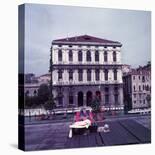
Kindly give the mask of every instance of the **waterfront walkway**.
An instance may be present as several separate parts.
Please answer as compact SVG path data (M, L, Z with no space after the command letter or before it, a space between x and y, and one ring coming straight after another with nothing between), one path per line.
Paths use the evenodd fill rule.
M26 138L25 141L26 146L26 150L35 150L54 149L75 148L87 147L106 146L118 145L135 144L139 144L150 143L151 141L151 131L149 126L143 125L143 122L150 122L150 117L146 116L145 117L138 120L131 118L127 119L112 119L106 120L103 122L98 122L98 126L103 126L106 122L109 126L110 130L111 131L106 133L102 132L90 133L86 135L76 135L71 138L68 138L69 128L69 124L71 124L71 122L59 123L50 123L42 124L26 125L25 130L25 134Z

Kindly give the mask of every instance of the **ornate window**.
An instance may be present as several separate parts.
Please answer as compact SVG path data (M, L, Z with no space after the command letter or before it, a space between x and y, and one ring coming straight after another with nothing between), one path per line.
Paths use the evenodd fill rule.
M58 61L62 61L62 50L59 50L58 53Z
M78 79L79 81L83 81L83 73L82 69L79 69L78 74Z
M86 57L87 61L91 61L91 53L89 49L86 54Z
M62 70L59 70L58 73L58 80L62 79Z
M106 50L104 53L104 62L107 62L108 60L108 55Z
M73 80L73 70L69 70L69 80Z
M108 70L106 68L104 73L105 77L105 81L109 80L108 79Z
M114 80L117 80L117 70L115 68L114 73Z
M99 73L100 73L98 68L97 70L96 68L95 73L95 77L96 81L99 81L100 80Z
M87 71L87 81L91 81L91 70L89 68Z
M72 50L69 50L69 61L73 61L73 55Z
M82 60L82 53L81 49L78 53L78 61L81 62Z
M99 50L95 51L95 61L99 61L99 51L97 51Z
M113 53L113 61L116 62L117 61L116 52L115 50Z

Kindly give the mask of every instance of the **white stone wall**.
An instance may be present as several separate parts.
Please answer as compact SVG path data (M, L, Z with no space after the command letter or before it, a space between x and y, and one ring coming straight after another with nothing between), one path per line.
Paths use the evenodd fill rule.
M92 83L96 82L94 83L113 83L117 82L118 83L122 83L122 71L120 70L117 71L117 81L114 80L114 73L112 69L109 69L108 74L108 81L105 81L104 75L104 73L105 75L104 70L100 70L100 71L99 75L100 79L99 81L96 81L95 71L93 68L91 71L91 81L87 81L87 70L85 69L83 69L83 80L81 81L78 80L78 74L79 74L77 69L73 71L73 78L72 82L75 84L79 84L82 83L84 84L93 82ZM69 80L69 75L68 70L64 69L66 70L63 70L62 77L63 77L62 80L58 80L58 70L54 70L53 73L53 84L61 84L63 85L68 84Z
M52 52L52 58L53 64L70 64L70 63L79 64L78 59L78 51L81 50L82 50L83 55L83 59L82 63L85 64L103 64L120 64L121 62L121 60L120 47L114 48L110 47L104 48L105 47L100 47L96 48L93 46L89 48L86 46L82 46L80 49L78 46L74 46L71 48L70 48L66 45L61 46L63 47L58 47L57 45L53 45ZM91 58L92 60L91 62L87 62L86 59L86 51L89 50L90 50L91 54ZM73 61L71 62L69 62L69 58L68 54L69 50L72 50L73 54ZM62 62L59 62L58 59L58 51L59 49L62 50ZM95 62L95 50L98 50L99 52L99 62ZM107 51L108 56L108 62L104 62L104 52ZM117 62L113 62L113 51L116 51Z
M97 48L94 46L86 47L88 46L82 46L80 47L75 45L71 47L67 46L68 45L63 45L60 47L56 46L58 45L53 45L52 52L52 58L53 64L80 64L80 63L89 65L90 64L106 64L104 65L120 64L121 62L120 47L112 48L114 47L109 47L105 48L102 46L97 47ZM122 83L122 71L121 69L117 69L117 81L114 81L114 74L113 69L108 69L108 81L105 81L104 73L104 69L100 70L100 75L99 73L100 79L99 81L96 81L95 74L95 70L92 69L91 72L91 81L87 81L87 70L85 69L83 69L83 81L78 81L78 70L74 70L73 73L73 80L71 81L70 82L74 84L78 84L97 83L118 83ZM59 85L59 84L63 85L64 84L69 84L69 79L68 70L63 70L63 79L58 81L58 70L54 70L53 73L53 84ZM89 62L86 61L86 56L87 50L90 50L91 54L91 61ZM62 62L58 62L58 50L61 49L62 51ZM78 62L78 51L81 50L82 52L82 62ZM95 51L98 50L99 52L99 62L95 62ZM73 54L73 61L70 62L69 59L69 50L72 50ZM106 62L104 62L104 52L107 51L108 57L108 61ZM117 62L113 62L113 51L116 51Z

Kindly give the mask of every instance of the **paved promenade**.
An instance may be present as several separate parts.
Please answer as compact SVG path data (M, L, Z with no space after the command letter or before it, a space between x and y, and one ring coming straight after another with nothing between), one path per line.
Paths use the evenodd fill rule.
M85 147L106 146L116 145L135 144L150 143L151 141L151 130L150 132L151 125L150 116L148 115L146 116L145 116L118 118L113 117L109 118L102 122L98 122L98 126L102 126L106 123L109 124L110 130L110 132L106 133L102 132L90 133L87 135L77 135L72 137L74 138L68 138L69 128L69 124L71 124L71 122L49 123L34 124L26 125L25 129L25 133L26 139L25 138L26 146L26 150L34 150L55 149L74 148Z

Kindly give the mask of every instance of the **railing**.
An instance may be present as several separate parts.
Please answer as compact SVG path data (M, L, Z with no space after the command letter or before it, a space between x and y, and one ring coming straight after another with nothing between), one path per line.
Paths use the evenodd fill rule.
M118 81L69 81L65 82L59 81L55 83L52 84L55 85L80 85L78 84L83 85L94 85L109 84L122 84L122 82Z

